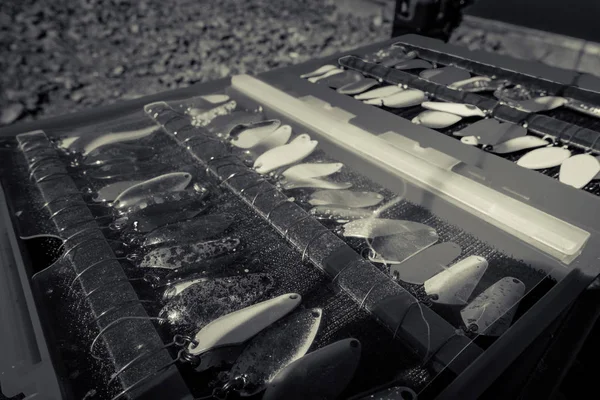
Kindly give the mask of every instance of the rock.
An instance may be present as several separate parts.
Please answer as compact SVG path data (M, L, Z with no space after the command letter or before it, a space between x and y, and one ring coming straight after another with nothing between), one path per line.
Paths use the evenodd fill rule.
M23 114L25 110L25 106L21 103L13 103L5 107L1 110L0 117L0 125L7 125L11 124L20 118Z
M71 100L78 103L80 102L85 98L85 94L81 90L77 90L70 93L70 96L69 96Z
M125 71L125 67L123 66L117 66L112 70L111 75L117 77L122 75Z

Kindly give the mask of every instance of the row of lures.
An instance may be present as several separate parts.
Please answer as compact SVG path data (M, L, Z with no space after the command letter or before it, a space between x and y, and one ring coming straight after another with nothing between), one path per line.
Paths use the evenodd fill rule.
M373 213L365 210L365 214L357 214L353 206L358 208L377 205L383 200L383 196L370 192L352 192L344 190L315 191L308 202L316 207L311 210L312 215L320 214L319 207L323 207L322 214L339 220L346 218L354 221L344 225L345 237L361 237L374 240L370 244L372 251L368 259L374 262L393 264L391 271L392 275L406 282L424 285L425 290L435 303L457 305L468 305L461 312L465 325L469 330L489 335L499 335L510 326L514 311L525 291L524 284L515 278L507 277L497 282L468 304L468 300L487 267L487 261L481 257L472 256L453 265L446 270L447 266L460 255L461 247L453 243L443 243L433 246L439 240L435 230L425 225L412 222L378 219L372 219ZM235 147L236 137L242 143L256 144L272 136L277 136L281 121L274 120L240 126L238 135L232 138ZM377 231L377 226L388 232L371 237L363 236L352 232L354 226L366 227ZM284 171L282 175L293 180L307 178L292 173L297 166ZM340 204L348 214L341 216L331 207ZM325 164L300 164L300 166L310 166L314 170ZM480 306L491 302L498 307ZM472 291L465 291L465 287L470 287ZM303 173L309 173L309 167Z
M354 373L360 356L360 343L353 339L339 342L311 353L304 357L316 334L321 316L321 310L315 309L298 315L291 319L281 321L249 344L247 352L241 354L231 370L231 379L218 391L221 395L232 389L247 396L260 392L270 383L263 398L280 398L283 394L287 398L306 398L312 394L325 395L335 398L344 389ZM130 213L142 204L149 201L156 193L176 192L184 189L192 178L189 174L170 174L132 185L121 192L110 204L121 215ZM196 357L214 348L219 348L231 343L224 341L224 337L234 344L245 340L231 338L241 332L249 336L248 328L240 322L243 312L256 313L261 304L257 304L247 309L232 313L236 317L226 316L212 322L196 335L189 348L188 359L192 356ZM296 346L292 340L273 351L272 345L273 339L280 337L280 329L298 334L297 338L303 338L307 341ZM162 238L172 236L178 229L172 226L165 225L165 232L150 232L141 244L154 245ZM272 322L275 311L270 309L264 313L262 320ZM248 316L249 324L255 329L260 316ZM334 373L336 385L331 384L332 369L330 365L335 363L337 367ZM308 366L316 375L309 378L304 372ZM127 368L123 368L113 374L112 381ZM315 378L320 378L323 383L315 386ZM230 323L228 317L236 319L237 325ZM120 397L133 388L131 387L114 398ZM130 367L140 357L128 363L126 367ZM227 333L222 332L224 328L232 328ZM320 201L327 197L322 192ZM290 295L289 298L296 298L300 295ZM199 249L194 249L194 253L200 253ZM303 378L304 382L299 382L298 378ZM294 323L294 330L289 328Z
M361 238L369 241L369 259L374 262L390 265L390 273L394 278L408 283L422 285L427 296L433 303L450 306L465 306L460 312L465 327L471 332L488 336L499 336L510 327L519 302L525 294L526 288L522 281L512 277L503 277L469 302L471 296L487 269L488 263L484 257L472 255L457 262L453 262L460 256L462 249L458 244L452 242L438 243L438 235L434 229L426 225L410 221L377 218L351 221L343 226L343 236L349 238Z
M460 255L461 247L453 243L443 243L433 246L439 240L435 230L425 225L412 222L380 219L373 219L373 212L360 207L376 206L384 199L381 195L370 192L353 192L341 190L323 190L312 193L308 203L316 207L311 210L312 215L323 215L338 221L353 220L344 226L345 237L361 237L374 240L370 243L371 253L368 258L374 262L392 264L391 272L393 276L406 282L424 285L425 290L432 300L441 304L466 305L461 314L463 321L469 330L488 335L499 335L509 327L518 303L525 292L525 285L515 278L507 277L497 282L468 304L468 300L487 267L487 261L481 257L472 256L447 268ZM272 120L238 126L231 140L235 147L251 148L267 138L279 135L282 130L278 120ZM327 164L299 164L283 172L282 176L292 181L296 179L302 180L319 170L327 170ZM352 232L353 228L358 231L364 230L365 226L376 231L382 229L388 232L370 237ZM271 163L279 168L286 165L287 159ZM497 307L480 306L493 302ZM289 139L291 131L287 129L283 130ZM296 167L302 167L297 173L293 172ZM334 163L332 171L339 165ZM465 291L465 287L470 287L471 291ZM344 208L336 209L337 204Z
M55 165L59 158L53 155L44 154L44 150L56 149L70 159L69 167L78 177L103 181L119 179L134 178L138 176L167 172L171 167L156 160L159 155L163 157L171 153L175 154L179 150L175 148L166 153L163 151L159 153L153 146L136 144L135 142L150 136L161 128L154 124L138 129L123 130L123 124L115 127L109 124L105 127L97 127L95 131L89 132L84 135L74 135L52 139L55 147L48 148L46 140L37 140L33 139L20 145L21 150L30 154L38 152L30 162L32 173L40 168ZM229 100L228 96L222 95L199 96L207 110L213 120L224 113L215 111L223 108L222 103ZM185 110L193 121L191 112L198 109ZM230 113L231 105L224 111ZM235 107L235 102L231 101L230 103Z
M220 363L232 365L227 374L221 374L221 384L213 389L211 398L222 399L234 392L243 397L263 393L263 399L302 399L318 397L335 399L346 388L359 364L361 352L360 341L351 338L338 341L314 351L309 351L318 333L323 313L321 309L300 309L301 295L293 293L288 293L224 315L204 325L192 336L176 335L172 342L160 348L141 353L112 374L111 382L128 369L146 360L167 347L179 347L178 357L155 372L161 371L178 362L190 362L199 372L217 364L213 359L218 358ZM141 385L157 373L151 373L114 396L113 400L120 398ZM91 348L108 329L127 319L123 317L104 329L95 338Z
M546 137L527 136L526 127L505 123L492 119L484 119L473 124L468 128L454 133L463 143L476 146L480 145L485 149L498 154L505 154L534 149L517 160L517 164L527 169L543 169L561 166L559 181L580 189L593 180L600 180L600 158L591 154L593 144L585 153L572 156L567 146L560 147ZM489 112L469 104L428 101L427 96L424 92L401 85L380 86L381 82L371 78L365 78L357 71L345 71L333 65L326 65L301 77L330 86L341 93L351 95L367 104L396 108L412 107L420 104L426 110L413 118L413 122L434 129L443 129L455 124L464 118L486 118ZM421 77L435 83L447 85L451 89L473 92L493 91L495 95L502 103L529 113L552 110L563 105L596 117L600 117L600 108L556 96L545 96L534 97L533 93L519 85L512 85L508 82L487 77L471 77L467 71L454 67L434 68L428 61L415 59L417 54L413 52L406 53L401 47L382 58L374 58L384 66L412 70L425 69L420 73Z
M249 121L245 120L245 115L240 115L240 119L231 114L228 119L227 129L219 130L218 136L228 141L235 148L240 150L247 163L253 166L254 170L261 174L270 176L279 187L286 190L309 188L322 190L314 193L308 201L313 207L312 213L322 218L338 215L339 219L370 216L370 211L357 209L377 205L384 199L381 194L370 192L355 192L347 190L353 185L349 182L337 182L323 179L343 169L343 163L300 163L303 159L309 156L319 144L306 134L297 135L291 142L292 130L289 125L281 125L281 120L269 120ZM156 112L151 107L149 113Z
M245 154L257 160L261 155L277 147L285 145L291 136L291 127L284 125L278 120L263 121L239 124L223 134L221 131L221 136L230 139L233 146L245 150ZM351 192L342 187L322 190L313 193L308 202L316 208L312 212L319 207L341 206L347 209L366 207L378 205L383 200L383 196L377 193L367 192ZM321 181L316 185L304 185L324 176L337 172L344 166L339 163L313 163L311 164L297 164L274 176L284 184L284 188L289 189L300 187L312 187L321 188L325 181ZM290 164L289 159L283 160L270 160L266 164L271 166L270 171L275 170ZM395 393L412 393L416 400L416 394L406 387L384 390L386 396ZM169 315L169 310L175 311L176 307L171 306L171 308L166 307L161 311L161 315ZM188 288L188 283L183 283L183 291ZM301 392L298 398L306 398L306 395ZM263 157L268 159L271 154L277 154L272 152ZM173 287L173 293L182 293ZM258 169L264 165L256 165ZM177 315L176 311L171 313ZM300 156L297 161L301 161Z

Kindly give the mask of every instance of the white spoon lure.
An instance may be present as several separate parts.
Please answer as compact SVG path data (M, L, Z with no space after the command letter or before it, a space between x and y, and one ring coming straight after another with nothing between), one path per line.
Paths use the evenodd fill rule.
M559 179L561 182L579 189L584 187L593 180L595 179L600 172L600 159L589 154L578 154L567 159L562 163L559 175Z
M557 147L546 147L542 148L536 149L526 154L517 161L518 165L528 169L532 169L536 170L555 167L560 165L572 155L571 151L565 148Z
M424 92L419 90L413 89L409 89L386 97L364 101L365 104L375 105L380 106L384 106L390 108L405 108L415 106L420 104L427 99L427 98Z
M379 218L371 218L373 219L353 221L348 223L343 226L343 233L345 237L351 237L367 239L382 236L401 234L409 234L414 231L432 229L428 226L420 223L410 221Z
M461 317L466 327L473 332L487 336L500 336L509 328L516 312L520 301L524 295L526 288L523 282L513 277L505 277L500 280L480 294L461 311Z
M378 88L362 93L355 95L354 98L358 100L363 100L376 99L389 96L403 91L404 89L399 86L393 85L391 86L386 86Z
M321 80L337 74L340 74L344 72L344 70L336 68L336 69L331 70L322 75L308 78L308 79L311 83L315 83Z
M249 149L255 146L263 140L270 136L276 129L278 129L281 123L279 120L268 120L266 121L262 121L248 126L244 125L240 127L233 129L230 134L232 137L231 142L233 146L243 149Z
M283 177L290 181L297 181L305 179L325 177L331 175L340 171L343 167L343 163L303 163L291 167L282 173Z
M306 178L306 179L290 181L285 182L282 186L284 190L300 189L305 188L323 189L338 190L348 189L353 186L351 182L337 182L329 181L317 178Z
M249 150L250 154L255 158L268 151L274 148L285 145L291 137L292 131L291 126L287 125L283 125L278 128L270 134L265 138L260 141Z
M213 321L207 325L196 334L194 338L198 345L191 343L186 350L192 355L200 355L213 349L228 346L239 345L247 341L263 330L268 327L294 310L301 303L301 297L299 294L289 293L245 308L225 315Z
M306 78L310 78L323 75L324 74L333 70L339 69L334 65L325 65L313 71L305 74L302 74L300 77L304 79Z
M472 117L476 116L481 117L485 117L485 113L479 108L473 105L467 104L456 103L438 102L434 102L429 101L421 103L422 107L427 109L436 111L440 111L453 114L462 117Z
M314 206L339 206L351 208L356 208L371 207L379 204L383 201L384 196L378 193L365 191L361 192L345 190L322 190L312 193L308 202Z
M109 133L96 138L84 147L83 152L84 156L101 147L116 143L132 141L141 139L150 135L158 129L156 126L152 126L144 128L130 131Z
M429 128L436 129L442 129L450 126L462 120L462 117L457 115L446 112L426 110L422 112L411 120L413 123L425 126Z
M355 95L361 93L374 87L380 84L377 80L370 78L365 78L361 80L361 81L345 85L337 89L338 93L349 95Z
M532 135L528 135L508 140L492 147L491 152L498 154L506 154L516 152L523 150L536 148L539 147L546 146L550 143L546 140Z
M424 286L425 291L432 299L436 303L451 305L463 305L467 303L471 295L487 269L488 265L486 258L475 256L470 256L456 263L440 273L425 281Z
M266 174L277 169L300 161L312 153L316 148L318 142L310 139L310 136L306 134L302 134L286 145L274 148L259 156L254 163L254 167L257 172L261 174Z

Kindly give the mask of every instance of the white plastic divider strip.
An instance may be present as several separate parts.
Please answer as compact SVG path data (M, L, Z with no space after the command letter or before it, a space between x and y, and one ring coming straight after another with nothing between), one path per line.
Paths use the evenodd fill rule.
M326 111L309 105L268 84L248 75L237 75L232 78L232 87L238 91L287 118L312 130L317 134L365 159L374 161L396 173L400 177L415 185L431 192L493 225L513 235L566 264L570 264L580 253L590 236L589 232L531 206L453 172L439 167L435 159L428 159L432 155L424 153L417 157L410 148L402 149L399 145L394 146L362 129L348 123L331 118Z

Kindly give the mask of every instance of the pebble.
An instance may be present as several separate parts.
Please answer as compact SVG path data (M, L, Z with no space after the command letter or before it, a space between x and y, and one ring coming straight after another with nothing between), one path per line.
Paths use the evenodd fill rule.
M21 117L25 110L25 106L20 103L13 103L1 109L0 120L0 125L8 125L14 122Z

